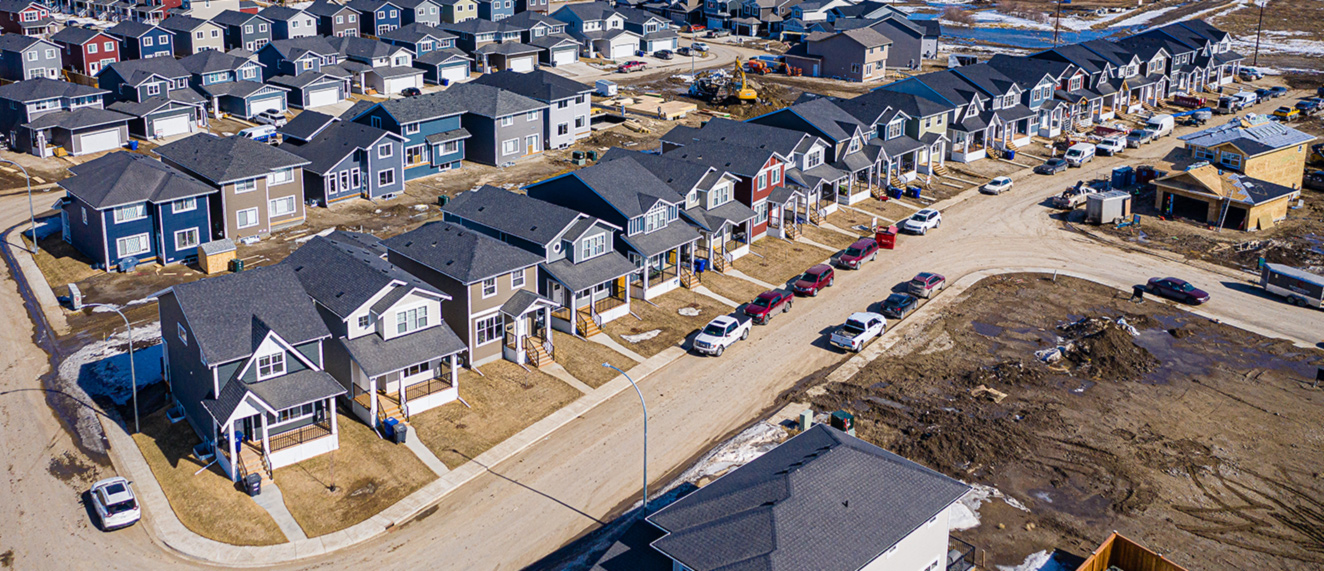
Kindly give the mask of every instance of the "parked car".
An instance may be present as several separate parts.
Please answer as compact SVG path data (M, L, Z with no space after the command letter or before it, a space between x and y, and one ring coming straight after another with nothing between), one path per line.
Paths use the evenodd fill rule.
M706 43L702 42L694 42L690 45L690 49L697 51L701 53L705 53L709 51L709 47Z
M1290 122L1300 118L1301 111L1293 107L1281 106L1274 110L1271 117L1283 122Z
M1013 181L1008 176L999 176L984 185L980 188L980 192L986 194L998 195L1011 189L1013 185Z
M259 124L280 127L285 125L289 122L284 113L272 110L267 110L261 112L254 116L253 121Z
M422 93L421 89L414 87L407 87L401 91L401 95L405 97L413 97L421 95Z
M907 293L893 293L886 298L882 303L881 312L887 317L895 319L901 319L918 308L918 299Z
M679 56L690 56L692 52L697 54L697 50L693 50L689 47L679 47L676 52Z
M122 477L113 477L98 481L92 487L89 493L93 506L93 510L99 519L98 524L103 531L108 531L128 527L139 521L141 517L141 509L129 481Z
M1311 114L1320 110L1321 104L1321 100L1317 98L1310 98L1306 99L1302 99L1295 104L1295 108L1306 114Z
M706 26L701 24L687 24L683 29L684 32L690 33L694 33L702 31L706 29Z
M659 59L664 60L670 60L674 58L674 54L671 50L667 50L663 49L665 50L660 50L654 53L653 56Z
M1131 148L1137 148L1144 144L1148 144L1154 140L1154 132L1147 129L1137 129L1129 132L1126 139L1127 141L1127 146Z
M731 31L727 29L712 29L707 31L706 37L713 38L727 37L731 35Z
M744 314L752 318L756 324L765 324L769 322L775 313L783 313L791 309L794 297L792 293L784 290L774 289L761 294L743 308Z
M1077 143L1072 145L1067 150L1063 157L1071 167L1081 167L1085 164L1092 161L1095 156L1096 149L1095 145L1088 143Z
M938 292L945 288L945 277L939 274L928 272L923 272L918 274L908 283L907 288L909 293L916 297L928 299Z
M1151 278L1148 282L1146 288L1151 293L1176 301L1197 305L1207 302L1210 298L1209 294L1180 279L1168 277L1166 278Z
M1144 124L1145 129L1152 132L1155 139L1161 137L1170 136L1174 131L1175 125L1175 121L1173 116L1169 114L1160 114L1150 117Z
M1126 140L1124 136L1117 135L1105 138L1096 145L1096 151L1099 155L1108 156L1119 154L1125 150L1126 146Z
M250 139L261 142L265 142L272 141L278 138L277 128L273 125L260 125L255 127L246 128L238 132L237 136Z
M1034 172L1038 174L1052 175L1067 170L1069 166L1065 159L1059 158L1051 158L1034 168Z
M869 312L858 312L850 315L844 324L832 332L830 339L831 344L848 351L859 352L868 342L882 334L886 325L886 318L880 314Z
M1239 73L1240 79L1249 81L1261 79L1264 77L1262 72L1255 68L1251 67L1242 67Z
M1274 86L1270 88L1271 95L1276 98L1284 96L1288 93L1288 89L1283 86Z
M941 224L941 213L935 209L925 208L918 211L905 220L901 226L901 230L922 235L926 234L928 230L938 228Z
M1262 101L1273 97L1272 93L1269 89L1265 88L1261 88L1254 91L1257 98Z
M832 267L827 264L819 264L810 268L795 281L793 285L793 290L795 294L802 295L815 296L824 288L831 287L834 283L835 273Z
M879 246L875 239L871 238L861 238L847 247L837 259L837 264L845 268L852 269L857 269L866 262L875 260L879 250Z
M1304 174L1302 186L1307 189L1320 191L1324 191L1324 171L1318 170L1309 170Z
M747 338L752 326L752 319L739 319L728 315L724 315L716 318L703 328L695 338L693 345L694 349L701 353L714 356L719 356L723 354L724 350L736 342Z
M619 65L617 71L619 73L628 73L646 70L646 62L636 60L632 60Z

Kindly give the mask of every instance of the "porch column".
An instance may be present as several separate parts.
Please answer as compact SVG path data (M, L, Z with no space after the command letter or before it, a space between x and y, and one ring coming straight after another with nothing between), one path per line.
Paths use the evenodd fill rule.
M450 379L452 386L456 388L458 394L458 360L456 354L452 354L449 358L450 368Z
M551 326L551 306L544 306L543 313L545 326L544 333L545 337L544 342L554 350L553 333ZM592 299L590 294L590 296L590 302Z
M578 335L577 324L577 317L578 313L576 292L572 291L568 288L565 288L568 292L570 316L570 323L571 335ZM590 312L593 305L591 295L590 296Z
M926 183L932 183L933 169L933 159L934 151L930 147L928 155L927 173L926 178Z
M338 437L338 425L337 416L334 405L334 398L326 400L327 406L327 415L329 416L331 424L331 432L333 437Z
M368 393L370 404L370 418L373 425L375 427L378 411L377 388L377 377L372 377L369 382L369 393Z
M265 413L260 413L262 420L262 444L264 457L268 457L270 453L268 415Z
M407 417L408 415L406 407L407 406L406 399L406 391L405 376L403 372L401 372L397 387L397 395L400 406L400 412Z
M238 469L238 460L236 454L236 444L234 436L234 421L232 420L229 424L228 434L224 431L221 433L226 436L229 454L230 470L230 474L232 481L237 481Z

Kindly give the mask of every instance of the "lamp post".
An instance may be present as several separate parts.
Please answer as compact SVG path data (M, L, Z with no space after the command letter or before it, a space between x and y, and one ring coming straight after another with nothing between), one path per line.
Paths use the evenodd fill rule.
M18 163L8 159L4 159L0 158L0 163L4 163L12 165L20 169L23 173L27 182L27 191L29 202L29 206L33 249L33 253L39 253L39 246L37 240L35 221L35 211L33 205L33 201L31 183L31 178L25 167Z
M134 433L140 432L139 421L139 414L137 401L136 368L134 362L133 350L132 346L133 340L131 323L122 311L117 307L108 304L88 303L84 307L100 307L108 309L115 312L124 320L128 333L128 351L130 363L132 398L134 413L134 424L135 428Z
M1260 46L1262 31L1264 10L1267 0L1260 0L1256 2L1259 6L1259 11L1257 29L1256 40L1253 59L1253 65L1258 66L1258 55Z
M643 395L638 386L627 373L614 366L609 363L604 362L602 366L615 370L627 379L635 390L639 397L644 414L643 419L643 434L644 438L643 449L643 493L641 507L641 514L646 515L647 511L648 483L647 470L647 410Z

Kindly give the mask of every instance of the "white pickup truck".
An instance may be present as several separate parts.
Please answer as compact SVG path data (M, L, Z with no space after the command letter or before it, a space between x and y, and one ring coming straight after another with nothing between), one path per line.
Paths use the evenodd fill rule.
M886 318L881 314L869 312L858 312L850 315L844 324L832 332L830 340L831 344L848 351L859 352L871 340L882 334L886 326Z
M694 339L693 347L697 352L714 356L721 356L724 350L739 340L747 339L752 326L752 319L746 318L741 319L727 315L723 315L712 320Z

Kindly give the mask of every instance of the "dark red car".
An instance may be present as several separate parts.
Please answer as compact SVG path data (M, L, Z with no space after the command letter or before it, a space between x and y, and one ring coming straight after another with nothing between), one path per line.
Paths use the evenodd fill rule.
M838 257L837 262L840 266L851 269L858 269L863 263L876 259L879 249L878 242L872 238L861 238L846 248L842 254Z
M618 73L626 73L638 71L643 71L646 67L646 62L636 60L632 60L618 66Z
M743 308L743 312L758 324L765 324L770 321L774 313L787 311L791 309L794 295L789 292L782 290L770 290L761 294Z
M1166 278L1151 278L1147 284L1148 292L1176 301L1197 305L1207 302L1210 298L1209 294L1180 279L1170 277Z
M821 290L827 287L831 287L834 283L835 273L832 267L827 264L819 264L810 268L795 281L793 285L794 294L801 295L816 296Z

